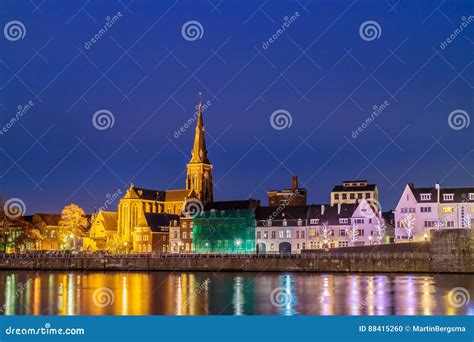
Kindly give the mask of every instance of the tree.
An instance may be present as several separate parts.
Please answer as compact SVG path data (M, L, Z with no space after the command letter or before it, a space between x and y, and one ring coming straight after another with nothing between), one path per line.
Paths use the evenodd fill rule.
M328 226L328 222L323 222L325 223L322 223L321 231L321 235L324 247L327 248L329 244L330 240L330 232Z
M72 239L74 246L74 250L76 247L76 239L82 237L86 236L86 228L88 222L84 210L76 204L72 204L65 206L61 213L61 219L59 223L60 227L60 239L63 245L63 249L66 249L68 244Z
M408 240L411 240L413 237L413 233L415 226L415 219L412 215L411 213L409 214L407 214L402 220L402 225L405 230L407 234Z
M357 237L359 234L358 226L354 223L352 223L351 228L350 227L347 233L348 236L352 245L353 246L354 246L356 241L357 241Z
M386 227L385 222L382 222L377 216L376 219L375 227L376 233L376 237L379 243L380 244L381 244L383 239L385 236Z
M28 248L30 244L42 240L42 237L39 230L33 225L23 219L24 209L17 206L17 203L13 204L8 208L8 202L4 201L2 196L0 194L0 244L4 253L7 252L8 247L14 248L16 251L19 250Z

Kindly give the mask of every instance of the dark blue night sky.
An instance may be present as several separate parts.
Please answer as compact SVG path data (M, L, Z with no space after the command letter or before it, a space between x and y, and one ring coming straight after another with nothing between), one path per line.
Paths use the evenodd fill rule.
M33 101L34 105L0 136L0 191L5 199L15 197L24 200L28 212L59 212L66 203L75 202L89 212L103 205L109 195L124 189L132 182L142 187L155 189L184 188L186 167L190 157L194 127L176 138L174 133L192 117L200 90L210 105L204 115L210 159L214 166L215 196L217 200L242 199L252 196L266 202L266 190L290 187L292 174L298 175L303 186L308 187L309 203L328 202L331 188L346 179L366 179L378 185L383 210L393 209L406 182L428 187L439 181L445 186L474 185L473 123L452 129L447 118L455 110L465 111L464 119L474 116L474 17L443 49L440 45L474 13L472 1L262 1L44 1L2 1L0 5L1 28L14 20L21 21L26 31L24 38L12 41L0 35L0 126L4 127L16 115L17 107ZM102 109L110 110L115 120L113 128L97 130L92 123L94 113ZM280 108L290 113L293 124L286 129L275 130L270 123L271 114ZM183 39L182 25L191 20L199 22L203 28L202 37L193 41ZM365 21L375 21L380 27L379 38L363 40L358 29ZM373 106L388 105L355 139L352 134L373 113ZM85 45L118 11L122 15L87 50ZM286 17L292 23L278 35ZM277 38L264 49L263 45L275 34Z

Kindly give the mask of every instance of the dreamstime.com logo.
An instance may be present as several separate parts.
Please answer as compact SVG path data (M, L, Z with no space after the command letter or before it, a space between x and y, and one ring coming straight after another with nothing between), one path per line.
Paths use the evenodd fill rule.
M359 34L362 39L369 42L380 38L382 31L381 27L376 21L371 20L367 21L366 21L360 25L359 30Z
M468 128L470 124L470 118L469 114L465 111L460 109L457 109L453 111L448 115L448 124L451 129L456 130L461 130L465 128Z
M270 295L270 301L273 306L278 308L282 308L288 306L292 301L292 295L286 289L282 287L278 287L273 290Z
M458 308L465 306L469 303L470 299L470 295L469 291L465 288L461 287L456 287L452 289L451 289L448 294L448 301L449 305Z
M270 119L270 123L273 128L277 130L283 130L291 127L292 123L292 115L286 110L282 109L278 109L271 114Z
M184 23L181 29L181 33L183 38L188 41L194 41L198 40L202 38L204 33L204 29L200 22L199 22L195 20L191 20Z
M12 219L15 219L19 217L24 215L26 211L26 207L25 202L18 198L11 198L4 203L4 212L6 216Z
M93 294L93 303L97 306L101 308L112 305L115 301L115 297L114 293L110 288L106 287L102 287L96 289Z
M16 20L15 20L8 22L4 27L4 35L6 39L13 42L13 41L17 41L24 38L26 35L26 28L24 24L20 21Z
M85 329L81 328L53 328L50 323L45 323L44 327L36 328L15 328L10 326L5 329L5 334L8 335L85 335Z
M95 128L99 130L105 130L113 127L115 123L115 118L112 112L108 110L104 109L102 109L95 112L92 118L92 122Z

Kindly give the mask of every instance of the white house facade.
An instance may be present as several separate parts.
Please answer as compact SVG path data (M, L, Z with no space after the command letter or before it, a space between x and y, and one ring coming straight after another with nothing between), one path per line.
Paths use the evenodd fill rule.
M395 242L420 241L425 241L429 240L431 229L438 229L461 228L470 229L474 224L474 187L452 188L443 188L438 184L431 188L416 188L411 182L406 186L394 211L395 221Z

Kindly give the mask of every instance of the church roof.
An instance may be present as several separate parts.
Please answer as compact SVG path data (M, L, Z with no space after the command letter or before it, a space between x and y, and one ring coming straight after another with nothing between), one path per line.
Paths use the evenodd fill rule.
M188 196L189 190L185 189L179 189L177 190L167 190L165 193L165 199L167 202L178 201L184 201L187 196Z
M132 184L124 197L125 198L141 199L144 200L165 202L178 201L184 201L188 194L189 190L184 189L170 190L157 190L141 188L137 187Z
M201 98L200 97L198 108L198 115L195 133L194 143L192 153L192 157L189 163L201 163L210 164L208 157L208 153L206 145L205 136L205 130L203 121L202 108Z
M115 231L117 230L118 214L117 212L111 212L101 211L98 216L98 217L102 216L104 224L105 229L107 230L111 230Z

